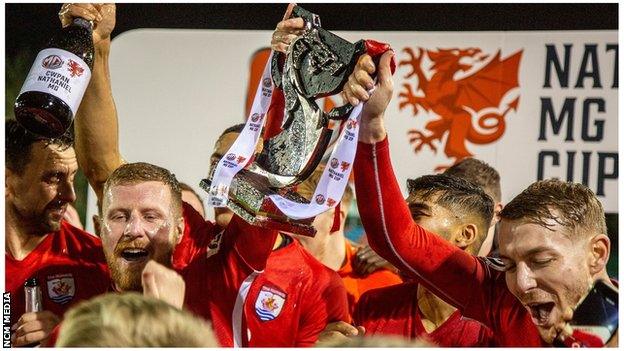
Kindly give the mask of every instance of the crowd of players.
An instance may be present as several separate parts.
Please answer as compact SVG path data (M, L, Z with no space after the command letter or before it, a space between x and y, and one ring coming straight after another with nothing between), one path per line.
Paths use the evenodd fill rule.
M14 121L6 121L6 291L11 294L12 345L77 346L251 346L447 346L548 346L572 333L569 324L574 308L597 279L615 288L618 284L607 276L606 266L611 248L601 204L590 190L579 184L553 180L535 182L503 207L498 172L485 163L468 157L440 174L407 180L409 196L403 199L390 159L383 114L394 92L390 68L394 52L385 52L376 66L370 56L362 55L342 94L353 105L364 102L354 173L356 199L349 186L339 206L315 218L316 237L305 237L252 226L225 208L215 209L216 224L205 220L201 199L165 168L143 162L127 163L119 152L117 117L108 69L110 35L115 25L115 4L64 4L59 15L64 26L77 16L94 21L95 56L92 77L75 120L73 133L50 141L31 134ZM64 215L75 198L73 180L79 165L97 195L99 212L94 218L95 236L71 224ZM278 23L271 42L273 50L284 52L291 41L304 30L303 19L286 19ZM343 235L348 211L356 201L368 242L352 243ZM25 313L24 281L35 277L41 286L44 311ZM224 131L215 144L209 171L230 147L244 126L238 125ZM322 167L296 189L304 198L313 195ZM371 74L377 73L376 89L371 95L367 91L375 85ZM618 345L616 333L608 345Z

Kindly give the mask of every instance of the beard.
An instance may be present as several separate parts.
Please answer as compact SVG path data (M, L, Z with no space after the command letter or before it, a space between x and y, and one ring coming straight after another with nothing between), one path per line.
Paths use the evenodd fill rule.
M528 294L527 296L529 300L546 300L553 301L554 305L550 313L553 317L549 317L550 323L543 325L539 325L535 324L542 339L548 343L552 343L557 336L557 332L555 326L558 322L562 320L565 307L574 307L587 292L588 286L583 284L575 284L577 285L567 287L567 288L562 294L560 299L544 298L545 296L549 296L549 294L542 292L537 292L534 294Z
M37 236L44 236L51 232L55 232L60 230L63 216L67 206L67 203L61 203L57 201L52 201L46 205L43 209L39 210L25 209L20 209L15 203L6 209L10 208L16 221L30 229L27 229L30 235Z
M118 242L112 253L105 250L105 255L113 283L116 289L121 292L132 291L143 293L142 278L142 271L149 260L153 260L169 268L172 266L172 255L174 247L172 243L166 249L156 252L150 242L141 242L140 238L132 241L123 241L123 239ZM146 256L135 262L129 262L124 256L124 250L129 249L136 249L145 249L147 252Z

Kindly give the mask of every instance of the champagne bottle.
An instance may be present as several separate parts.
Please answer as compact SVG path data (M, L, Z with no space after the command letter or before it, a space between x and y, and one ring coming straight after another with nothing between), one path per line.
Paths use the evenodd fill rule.
M53 138L62 135L71 125L91 77L91 70L93 65L94 51L92 36L92 22L81 18L75 18L70 25L64 28L50 40L46 48L39 52L16 100L14 110L17 121L25 128L34 133L47 138Z
M39 312L43 311L42 300L42 293L36 277L33 277L25 281L24 285L25 299L25 313L34 312ZM35 342L24 346L27 347L39 347L40 343L39 342Z
M24 284L25 294L25 312L39 312L43 310L42 305L42 298L41 289L38 284L37 278L33 278L28 279Z

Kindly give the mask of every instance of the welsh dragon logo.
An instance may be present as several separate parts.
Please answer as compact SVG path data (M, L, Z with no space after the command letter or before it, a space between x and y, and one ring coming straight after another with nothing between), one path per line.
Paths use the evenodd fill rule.
M502 60L500 50L481 68L466 76L458 78L461 74L469 71L478 64L487 60L490 55L484 54L479 48L427 50L419 47L417 55L412 48L406 48L402 51L409 56L398 65L411 67L411 71L405 75L405 79L416 78L415 84L404 83L399 95L399 106L401 110L411 106L414 118L423 115L435 118L424 125L426 131L414 129L407 131L410 142L417 154L426 144L437 154L436 140L441 143L444 136L448 134L444 148L445 155L456 163L462 159L474 155L466 148L466 142L477 144L489 144L499 139L505 133L505 117L512 110L517 111L519 95L505 106L500 106L502 101L510 91L518 86L518 71L522 50ZM432 63L427 73L423 70L422 61L426 54ZM449 166L436 166L436 171L443 170Z

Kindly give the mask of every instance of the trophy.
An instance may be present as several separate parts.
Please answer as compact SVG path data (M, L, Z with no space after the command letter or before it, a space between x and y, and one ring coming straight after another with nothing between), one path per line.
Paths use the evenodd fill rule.
M328 126L330 120L346 120L354 108L349 104L332 109L328 114L315 103L318 98L334 95L342 90L360 55L373 51L377 54L388 49L387 45L361 40L353 44L322 28L319 16L295 5L290 18L303 17L305 24L305 31L290 44L287 54L274 53L265 71L268 76L269 67L273 85L283 91L285 105L281 132L265 141L261 153L250 157L253 161L234 173L229 186L213 184L217 167L213 168L208 178L201 181L200 186L212 196L221 191L228 198L223 204L251 224L298 234L313 236L316 230L310 225L315 217L295 219L285 214L272 199L277 196L292 203L305 205L311 202L294 191L296 185L307 179L320 163L331 139L332 131ZM234 168L237 160L248 160L239 154L229 153L221 160L227 167ZM252 113L246 125L263 117L263 113ZM259 92L271 84L266 75L261 81ZM254 130L258 133L257 124Z

